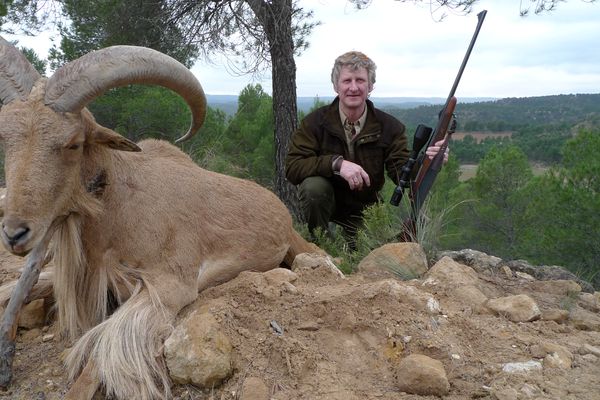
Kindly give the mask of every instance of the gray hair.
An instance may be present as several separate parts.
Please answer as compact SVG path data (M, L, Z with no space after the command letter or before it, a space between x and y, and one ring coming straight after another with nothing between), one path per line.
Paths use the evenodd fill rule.
M364 53L356 51L351 51L343 54L336 58L331 74L331 81L336 88L342 67L348 67L352 70L355 71L362 67L366 69L368 74L369 84L371 86L375 83L376 77L376 64L367 56Z

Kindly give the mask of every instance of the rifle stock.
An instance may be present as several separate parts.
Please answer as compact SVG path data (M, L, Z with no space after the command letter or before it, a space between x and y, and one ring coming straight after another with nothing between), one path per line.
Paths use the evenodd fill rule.
M447 132L453 117L454 111L456 107L457 101L456 97L452 96L442 111L436 127L427 145L427 148L441 140L444 140L445 147L447 147L449 137L447 136ZM428 157L423 158L419 171L413 183L411 193L414 193L414 189L422 186L426 174L431 168L435 168L438 172L441 168L443 159L443 153L446 148L440 150L436 156L432 160Z

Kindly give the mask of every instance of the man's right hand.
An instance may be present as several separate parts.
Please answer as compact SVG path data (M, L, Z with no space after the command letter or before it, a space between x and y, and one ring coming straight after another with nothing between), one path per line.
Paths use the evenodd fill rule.
M345 179L348 183L351 190L362 190L366 185L366 187L370 186L370 180L369 176L360 165L343 159L340 169L339 173L341 177Z

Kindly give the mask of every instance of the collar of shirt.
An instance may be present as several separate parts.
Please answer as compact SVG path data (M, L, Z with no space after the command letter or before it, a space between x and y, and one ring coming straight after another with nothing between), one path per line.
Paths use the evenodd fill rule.
M351 132L353 125L356 132L352 138L356 137L360 132L361 128L364 127L367 115L367 108L366 105L362 114L359 119L352 124L348 119L341 109L341 107L339 108L340 118L343 125L345 131L348 137L351 137Z

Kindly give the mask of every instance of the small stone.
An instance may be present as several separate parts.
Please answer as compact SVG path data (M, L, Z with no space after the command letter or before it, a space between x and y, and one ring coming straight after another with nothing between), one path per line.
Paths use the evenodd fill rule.
M504 364L502 368L503 372L511 373L530 372L528 371L540 370L542 369L542 365L539 361L531 360L526 362L520 362L508 363Z
M587 344L582 345L578 350L579 354L583 355L588 354L592 354L598 357L600 357L600 348L586 343Z
M554 321L558 323L564 323L569 317L569 313L567 310L557 309L548 309L550 310L546 310L542 311L541 318L543 320L550 321Z
M504 275L508 278L512 278L513 277L513 273L509 266L503 265L500 269Z
M532 276L526 273L518 271L515 271L515 274L518 278L529 281L535 281L535 278Z
M46 334L42 336L42 342L48 342L53 340L54 338L54 334Z

